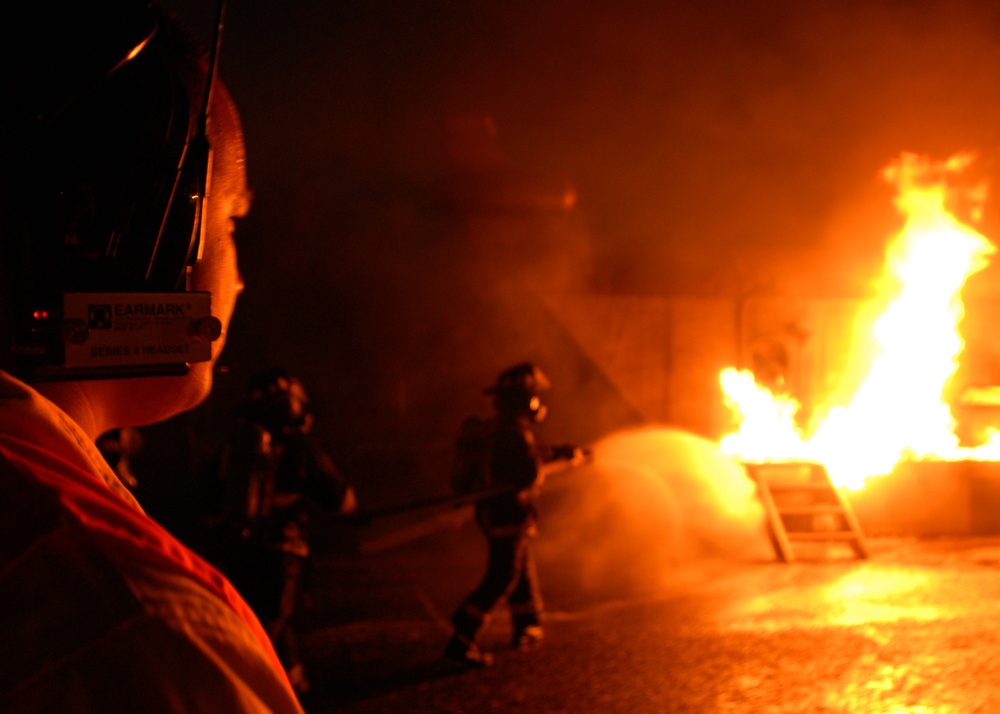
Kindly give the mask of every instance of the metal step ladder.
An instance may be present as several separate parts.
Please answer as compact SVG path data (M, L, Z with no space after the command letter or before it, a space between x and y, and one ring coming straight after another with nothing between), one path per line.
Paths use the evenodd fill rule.
M857 558L867 559L868 552L862 532L850 506L841 492L832 482L824 466L813 462L778 462L756 463L745 462L744 467L748 475L755 483L766 513L769 534L778 560L788 563L795 560L793 542L818 543L844 543L852 549Z

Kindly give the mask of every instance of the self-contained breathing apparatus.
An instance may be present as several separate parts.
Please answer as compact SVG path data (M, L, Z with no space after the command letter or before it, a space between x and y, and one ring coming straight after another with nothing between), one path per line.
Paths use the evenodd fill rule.
M110 0L98 4L61 0L20 6L20 16L3 29L5 96L0 154L3 286L12 309L11 343L4 346L3 367L29 381L185 374L190 363L211 359L211 343L221 336L221 322L211 315L211 294L189 291L190 270L200 257L205 201L210 195L211 151L206 134L224 16L224 2L220 2L214 42L205 67L150 0Z

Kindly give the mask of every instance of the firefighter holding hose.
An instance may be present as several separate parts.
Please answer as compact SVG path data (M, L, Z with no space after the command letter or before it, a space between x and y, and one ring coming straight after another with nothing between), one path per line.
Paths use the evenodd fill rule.
M452 477L453 487L460 492L486 491L491 494L476 502L476 519L488 542L488 566L482 581L463 601L452 617L454 632L446 647L446 656L467 666L482 667L492 663L492 656L478 647L477 637L493 609L505 598L510 609L513 623L512 646L525 650L541 641L543 634L540 617L542 609L533 554L532 540L536 532L535 498L547 475L581 463L588 457L584 450L568 445L553 447L546 445L535 431L547 412L539 394L551 385L539 367L531 363L520 363L502 372L495 385L484 391L493 396L494 415L489 419L468 418L464 423L458 440L456 466Z

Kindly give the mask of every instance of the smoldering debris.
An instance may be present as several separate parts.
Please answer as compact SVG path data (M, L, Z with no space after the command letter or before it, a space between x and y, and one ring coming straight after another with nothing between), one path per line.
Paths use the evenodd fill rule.
M644 428L614 433L595 445L593 463L554 478L541 502L542 514L538 546L539 558L555 565L563 584L587 591L624 595L656 591L719 563L773 560L774 554L766 534L763 508L755 495L754 486L739 463L722 453L714 443L687 432L665 428Z

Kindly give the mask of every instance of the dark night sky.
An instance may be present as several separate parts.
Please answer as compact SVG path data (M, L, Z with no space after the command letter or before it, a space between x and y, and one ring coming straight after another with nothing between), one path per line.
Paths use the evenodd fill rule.
M886 238L899 223L878 171L904 149L942 158L962 149L980 151L979 172L994 179L1000 143L1000 5L950 1L698 2L628 0L615 2L429 1L229 0L221 72L242 110L255 207L240 229L241 260L247 283L226 354L235 375L217 389L216 405L230 403L248 369L280 361L302 374L328 424L330 440L357 443L365 429L388 434L406 414L439 414L438 432L452 430L459 414L484 406L479 390L506 364L522 357L559 357L538 340L523 288L727 296L757 284L830 295L857 294L878 271ZM572 211L517 206L472 210L457 197L456 185L483 199L489 188L547 199L571 187L578 199ZM455 119L489 116L496 129L495 144L455 155ZM175 0L166 5L188 10L192 30L210 26L209 3ZM984 233L1000 225L988 203Z

